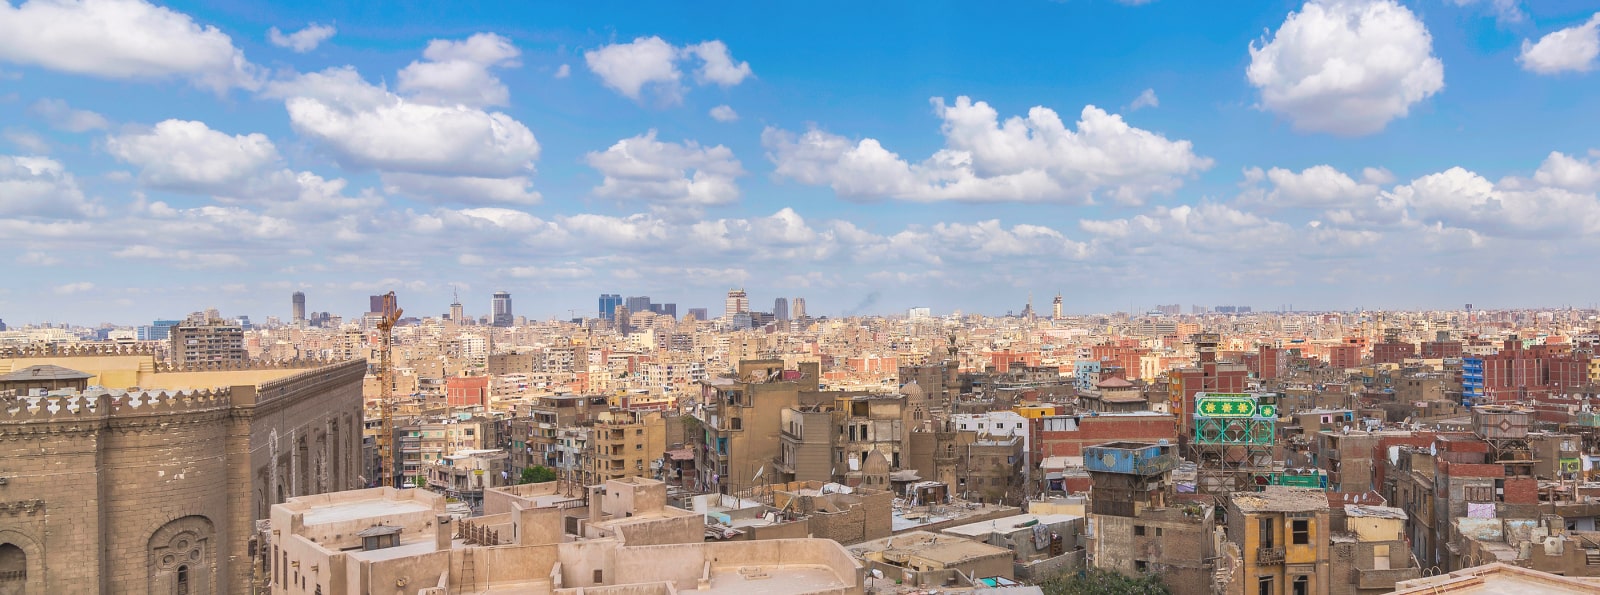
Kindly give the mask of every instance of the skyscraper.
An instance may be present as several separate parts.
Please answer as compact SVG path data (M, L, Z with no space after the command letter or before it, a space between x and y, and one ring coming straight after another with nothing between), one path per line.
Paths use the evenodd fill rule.
M776 320L781 321L786 321L790 320L790 312L787 298L781 297L777 297L773 307L773 314Z
M1053 300L1052 309L1052 318L1058 320L1063 319L1063 299L1062 295L1058 293Z
M798 297L794 299L793 308L793 319L802 319L807 317L805 299L802 297Z
M600 294L598 304L598 317L604 320L611 321L615 319L616 307L623 305L623 300L619 294Z
M383 295L374 295L369 297L369 308L368 313L379 312L383 311Z
M493 294L492 306L492 325L498 327L509 327L513 325L514 315L513 317L511 293L503 291L498 291Z
M729 290L725 303L725 308L724 317L731 319L735 314L749 312L749 304L746 292L742 289Z
M452 321L458 324L463 323L465 318L463 305L462 305L457 298L450 306L450 317Z
M300 327L305 325L305 293L297 291L292 294L292 321L295 326Z
M625 304L630 312L633 313L652 311L650 296L631 296L626 299Z

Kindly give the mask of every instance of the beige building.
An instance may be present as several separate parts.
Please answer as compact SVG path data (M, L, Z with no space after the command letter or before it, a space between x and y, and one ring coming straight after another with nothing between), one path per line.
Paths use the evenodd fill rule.
M41 397L10 393L0 396L0 459L4 466L4 513L0 513L0 547L28 593L246 593L249 585L249 552L254 520L266 518L270 505L292 497L360 487L361 378L367 370L364 362L230 366L200 373L158 365L150 353L126 348L94 347L0 350L0 370L50 364L94 375L102 386L117 387L116 379L138 379L140 389L66 389Z
M578 518L579 532L568 533L568 509L541 505L549 495L507 493L487 496L485 505L498 513L454 522L445 512L443 497L422 491L379 488L299 498L274 507L270 542L258 560L269 576L271 594L433 595L485 593L663 595L690 590L708 595L760 592L784 595L861 593L863 567L835 542L815 538L704 544L700 531L701 515L664 506L665 486L653 480L633 479L591 488L589 514Z

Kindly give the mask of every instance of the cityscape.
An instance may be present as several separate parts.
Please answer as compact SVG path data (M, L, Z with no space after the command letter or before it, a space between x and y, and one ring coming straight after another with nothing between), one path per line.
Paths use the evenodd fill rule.
M0 10L0 282L0 595L79 593L190 595L668 595L685 592L785 595L1306 595L1600 593L1600 287L1592 261L1600 231L1600 13L1594 5L1488 0L1277 0L1253 5L1144 0L963 4L682 5L603 3L509 5L180 3L145 0L6 0Z

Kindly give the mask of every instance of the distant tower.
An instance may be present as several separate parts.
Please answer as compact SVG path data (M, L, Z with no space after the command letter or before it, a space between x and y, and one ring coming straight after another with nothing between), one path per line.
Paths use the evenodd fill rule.
M465 318L463 305L460 303L458 294L455 294L454 299L450 307L450 319L457 324L461 324Z
M742 289L729 290L725 303L725 308L724 317L731 319L735 314L749 312L749 302L746 292Z
M1032 295L1029 291L1027 303L1021 315L1022 318L1032 320L1035 315L1032 303Z
M787 298L779 297L775 299L773 310L773 314L776 320L781 321L787 321L791 319L791 314Z
M1052 312L1052 318L1056 320L1063 319L1063 299L1062 295L1058 293L1053 299Z
M793 304L793 319L802 319L807 317L805 297L795 297Z
M620 294L600 294L598 302L598 317L607 321L611 321L615 319L616 308L624 303Z
M513 325L514 317L513 315L511 293L503 291L498 291L493 294L492 305L492 312L491 325L498 327L509 327Z
M295 327L302 327L305 325L305 296L303 292L296 291L292 295L292 320Z

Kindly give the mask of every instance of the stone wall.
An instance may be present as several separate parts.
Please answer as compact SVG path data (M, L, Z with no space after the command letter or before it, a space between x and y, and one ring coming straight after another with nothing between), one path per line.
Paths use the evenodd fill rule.
M246 593L250 581L249 542L255 520L266 518L267 506L253 499L253 493L269 494L267 480L293 479L293 474L251 476L279 458L308 482L289 483L285 494L308 494L355 487L360 453L360 381L366 365L358 360L309 370L265 383L208 390L0 400L0 477L7 479L0 491L0 543L16 544L26 555L28 592L115 593L176 592L181 578L190 594ZM296 453L285 449L306 436L309 449ZM127 357L96 353L88 358Z

